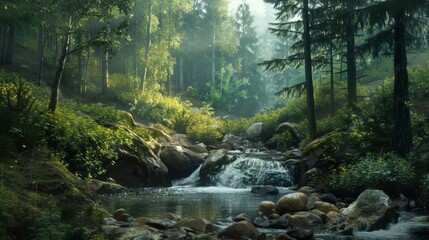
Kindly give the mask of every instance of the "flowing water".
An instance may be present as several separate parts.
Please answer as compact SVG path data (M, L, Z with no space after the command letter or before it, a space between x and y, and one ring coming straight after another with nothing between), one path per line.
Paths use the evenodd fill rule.
M230 218L242 213L246 213L250 215L256 215L259 203L265 200L277 201L283 195L291 191L287 188L283 187L279 187L280 193L275 195L261 195L250 193L251 186L256 185L263 185L292 186L292 179L288 170L282 165L278 154L271 155L260 153L246 153L248 154L238 156L235 160L222 167L218 174L212 176L213 186L203 187L199 187L199 174L201 166L188 177L173 183L174 186L170 188L153 188L135 189L130 192L103 196L102 200L106 208L110 211L120 208L125 208L132 216L159 217L166 213L174 213L184 217L200 217L208 219L226 218ZM233 152L231 157L237 154Z
M217 220L222 219L227 220L226 224L231 223L233 217L241 213L246 213L251 216L256 216L259 203L265 200L276 202L283 195L292 191L284 186L290 186L293 181L290 172L280 163L278 155L257 154L240 156L234 161L222 167L218 174L212 177L213 186L203 187L199 186L199 168L187 178L174 182L174 186L169 188L154 188L134 189L129 192L102 196L101 198L105 208L111 212L119 208L124 208L133 216L138 217L142 216L153 218L160 217L167 213L173 213L182 217L195 218L204 218L210 220ZM352 238L333 235L329 233L318 233L317 237L324 239L351 239L374 240L390 239L397 240L421 240L429 238L413 236L406 233L408 228L419 227L419 223L402 222L392 226L387 230L383 230L371 232L356 232ZM251 193L249 188L253 185L266 185L269 184L278 186L280 193L275 195L260 195Z

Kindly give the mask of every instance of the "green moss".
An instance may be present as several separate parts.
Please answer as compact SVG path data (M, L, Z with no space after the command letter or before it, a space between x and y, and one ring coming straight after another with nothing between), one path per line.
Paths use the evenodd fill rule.
M59 160L52 157L48 150L39 150L30 152L2 160L0 164L0 196L0 219L0 233L1 239L72 239L70 236L78 237L76 229L80 228L81 237L73 239L90 239L90 232L97 229L100 219L106 215L96 204L96 197L87 187L84 181L71 174Z

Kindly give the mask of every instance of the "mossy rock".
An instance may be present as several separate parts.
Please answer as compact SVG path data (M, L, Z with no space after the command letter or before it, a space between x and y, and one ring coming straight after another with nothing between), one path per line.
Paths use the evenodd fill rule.
M304 169L302 170L307 170L312 168L317 167L321 169L327 169L333 162L337 163L345 160L348 154L352 149L351 146L347 140L349 139L349 133L345 132L334 131L327 134L314 140L305 147L302 152L302 161ZM330 162L326 162L329 160Z

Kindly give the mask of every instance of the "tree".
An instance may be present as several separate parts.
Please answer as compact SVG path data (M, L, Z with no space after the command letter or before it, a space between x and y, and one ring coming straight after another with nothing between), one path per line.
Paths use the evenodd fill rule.
M310 138L315 138L317 135L317 129L315 109L312 71L311 46L309 4L309 0L304 0L301 5L298 1L265 0L268 3L272 3L277 11L276 19L280 21L288 20L301 14L303 32L299 32L299 29L293 27L299 24L300 21L274 24L277 28L272 29L280 35L286 36L291 33L300 35L303 42L303 51L305 74L306 104L307 102L307 118ZM266 69L283 68L290 63L290 59L285 61L280 59L275 59L272 61L268 61L264 62Z
M63 74L67 56L72 53L89 46L108 46L114 41L113 38L106 39L105 34L106 28L101 28L95 36L79 46L74 45L74 49L70 49L70 42L73 32L85 23L88 18L96 18L103 22L104 22L111 18L118 12L125 15L129 13L131 6L129 1L125 0L83 1L85 0L69 0L65 1L57 1L55 6L57 17L57 22L64 23L59 26L58 32L62 32L62 46L55 77L51 89L51 96L49 104L49 111L53 113L56 111L61 80ZM126 21L123 21L116 26L112 28L110 37L115 36L119 37L124 36L124 31L127 26Z
M394 61L394 79L393 102L393 128L392 141L394 150L401 155L405 155L411 151L413 143L412 140L412 131L409 104L409 83L407 65L407 46L412 43L411 39L424 32L426 22L427 12L429 8L429 1L425 0L412 0L408 1L394 0L388 0L386 1L371 1L370 5L358 12L358 18L361 23L366 23L373 34L361 48L365 49L369 49L377 56L382 49L393 49ZM374 34L375 29L379 30Z

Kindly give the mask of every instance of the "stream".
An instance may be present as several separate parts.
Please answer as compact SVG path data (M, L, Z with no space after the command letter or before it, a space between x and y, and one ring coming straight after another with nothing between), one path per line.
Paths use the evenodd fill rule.
M293 191L287 187L292 185L293 180L289 170L282 165L277 156L271 157L265 154L259 154L259 156L240 156L234 161L222 167L218 173L212 177L213 186L198 186L200 169L195 170L189 177L174 182L171 188L149 188L133 189L128 192L101 196L102 203L107 210L111 212L123 207L133 216L154 218L161 217L167 213L173 213L185 218L203 218L215 222L223 222L227 225L233 222L232 218L244 212L252 217L256 217L259 203L266 200L275 202L282 196ZM412 224L422 224L403 221L391 226L388 230L368 232L355 232L353 238L337 236L324 232L317 233L317 237L324 239L374 239L419 240L427 239L427 237L418 237L407 234L404 230ZM279 190L279 194L269 195L263 195L251 193L251 185L276 185ZM260 229L264 232L279 231L275 230Z

